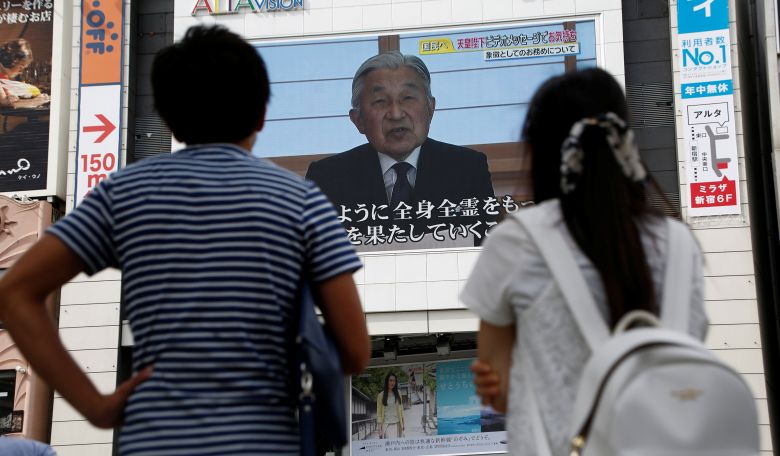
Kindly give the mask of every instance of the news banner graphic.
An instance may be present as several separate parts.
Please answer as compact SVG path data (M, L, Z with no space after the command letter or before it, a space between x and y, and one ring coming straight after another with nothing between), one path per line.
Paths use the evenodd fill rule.
M561 31L543 31L539 30L527 33L480 34L454 39L446 37L439 37L419 40L419 55L430 55L472 52L481 52L485 61L504 60L538 57L571 56L580 54L580 44L577 40L577 31L565 29Z
M689 191L689 216L704 216L740 214L739 176L735 121L730 39L728 24L728 0L678 0L678 6L681 93L687 175Z
M124 6L122 0L83 0L82 4L81 57L81 69L79 95L79 124L77 136L76 165L74 206L79 204L98 183L105 179L121 165L121 150L122 80Z

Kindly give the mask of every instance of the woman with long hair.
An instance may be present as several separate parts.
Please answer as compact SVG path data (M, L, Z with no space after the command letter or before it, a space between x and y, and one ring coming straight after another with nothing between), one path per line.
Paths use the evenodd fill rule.
M404 434L404 428L403 405L401 397L398 391L398 382L397 377L393 372L389 372L385 377L383 390L377 396L377 420L379 432L379 438L382 439L393 437L401 438Z
M462 295L463 302L480 316L479 359L472 368L482 401L508 413L507 429L511 454L535 455L537 449L528 404L535 400L552 454L565 454L569 448L569 424L579 378L591 351L536 244L516 217L527 211L541 211L553 230L559 230L570 247L603 318L611 327L630 310L645 310L657 315L668 251L668 224L662 213L648 205L648 192L661 193L642 162L628 122L628 106L622 89L614 78L601 69L589 69L553 77L542 85L531 100L523 130L524 144L530 153L535 206L509 217L492 231ZM701 253L692 236L685 240L691 243L694 275L689 330L692 335L702 340L708 324L703 308ZM535 372L532 381L525 381L524 368Z

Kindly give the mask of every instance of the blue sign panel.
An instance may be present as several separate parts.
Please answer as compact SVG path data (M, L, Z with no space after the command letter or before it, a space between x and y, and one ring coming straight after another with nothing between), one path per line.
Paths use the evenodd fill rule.
M733 95L733 85L732 80L722 80L720 81L708 81L700 83L696 83L682 84L682 90L681 91L683 99L690 98L698 98L714 96L729 95Z
M678 0L677 4L678 12L678 33L682 34L725 29L728 29L729 18L728 15L728 0Z
M470 371L471 360L463 360L438 364L436 381L438 408L438 435L477 433L481 432L481 408L473 380L473 375Z

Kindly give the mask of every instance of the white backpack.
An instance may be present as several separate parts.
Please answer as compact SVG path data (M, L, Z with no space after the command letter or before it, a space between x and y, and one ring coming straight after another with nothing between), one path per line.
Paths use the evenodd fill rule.
M759 438L756 407L752 394L740 375L707 350L702 343L687 334L693 269L693 256L691 235L684 225L669 219L669 245L660 320L646 311L632 311L622 318L612 334L600 313L571 251L558 228L551 226L544 212L531 209L515 217L529 232L549 267L592 353L582 372L573 412L571 456L754 456L759 454ZM531 420L539 456L552 456L537 404L531 393ZM533 374L530 364L523 369L529 381ZM649 326L627 330L637 321Z

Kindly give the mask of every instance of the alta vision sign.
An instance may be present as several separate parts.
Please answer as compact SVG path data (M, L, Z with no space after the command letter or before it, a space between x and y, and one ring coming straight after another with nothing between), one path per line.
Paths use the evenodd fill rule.
M222 14L248 12L285 11L303 9L304 5L303 0L197 0L191 14L194 16L201 12L209 14Z

